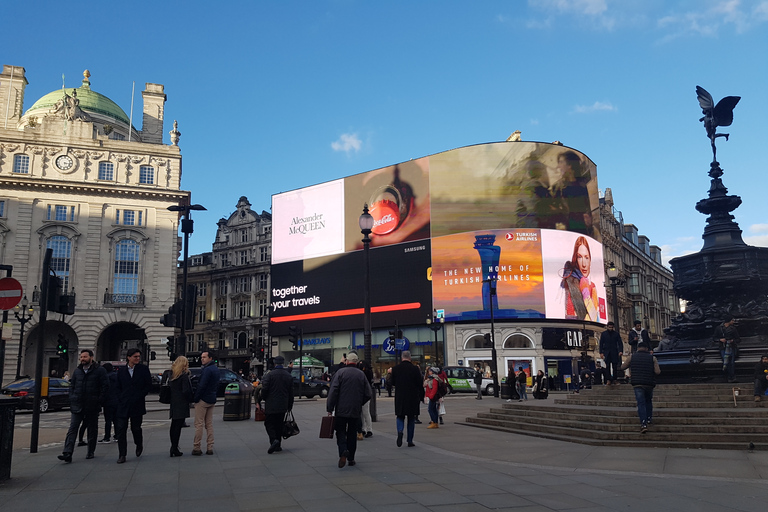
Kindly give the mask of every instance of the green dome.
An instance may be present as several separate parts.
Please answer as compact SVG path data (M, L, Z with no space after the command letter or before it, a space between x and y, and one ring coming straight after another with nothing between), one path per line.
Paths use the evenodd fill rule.
M45 95L39 99L26 111L25 115L36 110L51 110L58 101L63 97L63 93L66 92L71 96L73 90L76 90L80 109L88 113L94 113L108 116L122 122L127 126L131 122L125 112L115 103L105 96L92 90L86 85L76 89L69 88L56 90Z

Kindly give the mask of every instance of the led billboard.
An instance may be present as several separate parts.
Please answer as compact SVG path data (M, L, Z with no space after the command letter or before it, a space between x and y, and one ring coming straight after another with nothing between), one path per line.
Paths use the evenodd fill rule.
M583 154L560 145L526 142L507 142L464 147L303 189L273 196L272 333L286 333L288 323L302 325L310 331L362 329L363 279L364 273L361 236L358 220L366 203L374 219L370 257L372 320L374 327L422 324L434 309L444 309L448 321L488 319L492 303L495 318L546 318L606 322L595 165ZM489 298L489 278L495 279L497 295Z

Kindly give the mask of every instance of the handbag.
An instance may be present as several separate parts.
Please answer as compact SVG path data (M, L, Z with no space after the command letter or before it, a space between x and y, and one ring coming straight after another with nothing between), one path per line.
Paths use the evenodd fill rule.
M287 411L284 419L283 432L283 438L288 440L288 438L299 434L300 430L294 418L293 414L291 410Z
M254 412L254 421L265 421L266 417L266 415L264 411L259 407L257 407Z
M439 410L439 415L442 416L446 414L446 411L444 403L441 400Z
M319 438L323 438L332 439L334 434L335 420L335 416L323 416L321 420L321 426Z
M163 404L171 404L171 399L170 376L169 371L165 371L163 376L163 380L162 384L160 388L159 397L159 402ZM165 374L168 373L168 375Z

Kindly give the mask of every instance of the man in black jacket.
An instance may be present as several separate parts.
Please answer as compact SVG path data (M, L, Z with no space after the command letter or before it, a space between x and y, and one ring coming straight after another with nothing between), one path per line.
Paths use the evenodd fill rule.
M405 420L407 416L407 447L414 447L413 439L415 428L416 418L419 414L420 404L424 399L423 377L418 367L411 362L411 352L405 349L401 354L402 361L392 369L390 376L391 385L395 387L395 397L394 402L397 431L397 447L402 446L403 432L406 427Z
M623 342L618 332L616 332L614 322L610 321L606 324L606 329L601 335L599 343L599 350L600 356L605 362L606 366L604 373L607 385L618 384L618 371L623 353Z
M98 435L98 417L100 409L107 399L109 387L106 371L93 360L93 351L84 348L79 355L80 364L74 371L70 380L69 392L71 415L71 422L66 437L63 453L57 457L67 463L71 463L76 438L81 422L85 423L88 435L88 445L86 459L93 459Z
M646 342L650 348L651 342L650 337L646 329L642 328L642 323L639 319L634 321L634 326L632 330L630 330L628 337L628 341L630 348L631 353L637 352L638 344L641 342Z
M761 356L761 360L756 364L754 372L754 402L760 402L761 398L765 393L768 388L768 355L765 354Z
M275 368L266 374L261 381L261 396L265 401L265 418L264 425L270 441L269 454L282 451L281 443L284 421L287 411L291 410L294 402L293 385L293 377L283 366L285 361L283 356L274 357Z
M652 408L653 390L655 386L655 375L661 374L657 359L650 353L650 345L645 342L640 342L635 353L630 355L630 358L622 364L621 369L631 368L631 381L637 403L639 417L641 424L641 433L646 433L648 426L652 424Z
M363 405L371 399L372 393L370 384L365 374L357 367L358 361L358 355L352 352L347 355L346 362L347 366L337 371L334 375L330 385L326 408L329 415L336 413L335 424L335 432L339 454L338 468L343 468L349 460L349 466L354 466L357 441L357 432L360 424Z
M121 464L126 462L127 446L127 430L129 420L137 458L143 453L143 444L142 419L146 412L145 398L152 386L151 374L147 366L141 364L141 351L137 348L130 348L126 353L127 365L119 368L117 375L118 404L115 421L115 434L117 438L119 455L117 463Z
M723 372L728 382L736 382L735 377L735 361L738 356L738 344L740 341L740 337L735 325L735 319L730 315L726 315L724 322L715 328L712 339L718 343L723 364Z

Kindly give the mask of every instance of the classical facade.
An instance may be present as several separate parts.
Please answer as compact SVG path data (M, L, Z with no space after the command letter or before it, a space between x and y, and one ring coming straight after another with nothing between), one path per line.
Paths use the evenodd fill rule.
M78 349L93 348L98 361L122 360L126 349L133 346L159 353L158 367L166 367L165 351L157 351L170 331L157 321L173 302L176 285L176 263L180 248L178 213L166 210L169 206L187 204L191 193L180 190L181 158L178 142L180 134L175 124L170 134L171 145L163 145L165 86L148 82L143 93L143 129L134 128L124 110L108 98L92 89L87 69L79 87L58 89L36 100L25 112L23 106L27 81L23 67L5 65L0 76L0 263L13 266L13 277L20 281L29 300L38 300L44 254L49 247L53 252L51 268L63 281L66 292L76 295L76 309L72 317L49 313L43 343L45 373L70 371L77 365ZM13 338L6 341L3 381L14 378L18 362L21 375L34 375L34 356L40 331L36 312L21 341L15 324ZM57 340L62 337L69 341L69 357L57 357Z
M638 228L632 224L625 224L621 212L615 208L611 190L609 187L600 201L601 219L601 230L603 238L604 258L606 264L613 263L619 272L618 278L621 283L617 288L618 310L618 319L614 318L613 308L609 307L610 316L618 325L622 339L626 341L635 320L641 320L653 340L660 341L664 335L663 330L671 324L671 320L680 313L679 301L673 290L673 273L662 264L661 249L657 246L651 245L648 237L639 233ZM610 307L613 299L611 286L608 286L608 303ZM611 282L606 277L606 285Z
M264 363L251 358L251 339L259 346L263 346L268 357L270 348L268 334L271 244L272 215L264 210L260 214L252 210L247 198L243 196L238 200L235 211L227 218L220 219L212 252L189 256L188 282L197 288L197 309L194 329L187 332L187 353L195 353L207 347L215 350L219 364L235 371L241 370L247 374L253 367L259 374Z

